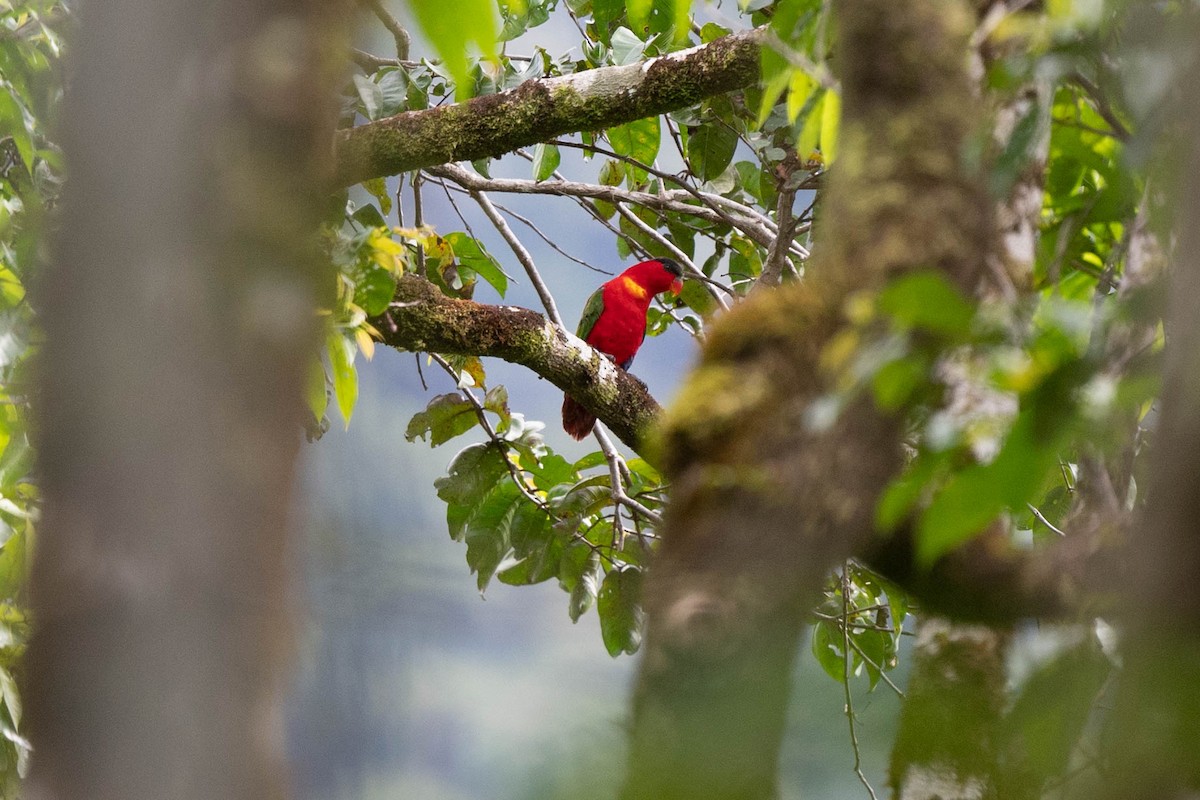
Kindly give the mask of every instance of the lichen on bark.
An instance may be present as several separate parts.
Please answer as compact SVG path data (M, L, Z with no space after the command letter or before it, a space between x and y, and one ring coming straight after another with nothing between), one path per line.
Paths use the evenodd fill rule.
M707 97L746 87L757 79L761 32L754 30L723 37L711 43L637 64L601 68L560 77L527 81L514 89L456 104L408 112L341 131L336 138L337 184L343 186L374 178L450 162L493 157L566 134L609 127L693 105Z

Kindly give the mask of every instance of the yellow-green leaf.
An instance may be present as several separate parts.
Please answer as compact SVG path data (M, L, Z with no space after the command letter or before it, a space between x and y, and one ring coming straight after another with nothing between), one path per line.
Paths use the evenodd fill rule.
M358 396L358 384L357 373L353 363L355 352L355 347L353 341L334 331L327 339L327 349L330 361L334 392L339 410L346 426L348 428Z
M820 145L825 165L830 166L836 157L840 118L840 96L836 91L828 90L825 96L822 110L820 136Z

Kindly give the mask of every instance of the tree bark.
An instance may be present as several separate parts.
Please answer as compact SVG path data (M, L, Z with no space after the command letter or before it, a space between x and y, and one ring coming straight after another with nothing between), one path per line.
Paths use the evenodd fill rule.
M630 65L599 68L565 76L528 81L510 90L459 103L404 113L339 132L335 142L337 153L337 185L341 186L439 164L497 156L568 133L599 130L693 105L708 97L753 85L759 75L760 32L756 30L726 36L704 45Z
M1005 663L1008 635L983 626L952 624L936 617L923 618L913 654L913 668L892 753L890 784L895 800L982 800L998 797L996 781L1001 743L1000 725L1006 700L1006 672Z
M38 450L46 506L31 580L36 633L28 651L28 711L35 754L27 796L40 799L282 798L286 793L278 696L288 636L285 609L287 536L303 416L302 387L318 337L317 298L332 283L316 254L315 235L332 169L328 148L336 116L331 69L343 44L329 38L336 3L311 0L117 0L83 6L62 136L71 174L52 265L38 288L46 341L42 357Z
M819 250L802 284L758 293L713 325L700 365L666 415L663 434L672 494L662 545L646 584L647 636L634 702L626 798L765 798L775 795L775 769L793 655L804 618L830 566L859 549L872 535L875 500L900 466L899 421L879 413L868 397L851 402L828 424L806 415L815 400L835 390L837 375L824 354L835 335L871 335L847 325L842 314L851 294L876 292L888 279L919 269L936 269L969 294L995 238L991 202L960 156L983 116L965 55L974 20L966 2L866 0L838 3L839 63L844 99L840 150L823 203Z
M1124 588L1128 603L1125 635L1121 644L1126 664L1108 739L1114 771L1104 796L1126 800L1194 797L1200 789L1200 692L1200 539L1195 532L1200 513L1200 366L1200 317L1194 304L1200 290L1200 147L1195 136L1200 127L1200 70L1193 66L1179 105L1182 120L1180 141L1190 146L1179 148L1186 161L1178 191L1180 210L1176 227L1179 239L1168 282L1164 379L1144 511L1136 522L1137 540ZM1186 20L1195 36L1195 18Z

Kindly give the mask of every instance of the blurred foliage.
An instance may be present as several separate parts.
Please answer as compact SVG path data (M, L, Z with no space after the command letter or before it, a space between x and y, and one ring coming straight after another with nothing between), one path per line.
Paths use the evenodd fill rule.
M20 3L0 3L0 797L16 797L29 760L30 747L23 734L22 705L16 682L29 630L26 587L27 555L33 545L39 514L39 490L33 479L33 453L29 438L31 371L38 340L36 317L26 297L26 286L36 276L43 256L42 242L62 186L62 154L48 135L62 94L60 30L69 17L63 3L44 0Z

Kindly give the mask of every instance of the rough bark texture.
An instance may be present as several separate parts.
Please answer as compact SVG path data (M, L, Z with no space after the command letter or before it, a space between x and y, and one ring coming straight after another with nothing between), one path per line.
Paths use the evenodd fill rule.
M934 616L922 620L913 656L913 669L892 754L890 784L895 800L984 800L998 797L996 783L1001 722L1005 701L1007 635L982 626L951 624Z
M399 283L393 308L373 322L386 344L403 350L496 357L528 368L570 394L597 416L618 438L636 452L650 454L646 439L661 410L642 382L573 335L556 326L540 314L524 308L489 305L447 297L426 280L407 274Z
M336 140L338 186L444 163L493 157L568 133L606 128L692 105L708 97L749 86L758 78L760 33L751 31L723 37L709 44L635 64L601 68L561 77L529 81L511 90L455 104L404 113L339 132Z
M331 284L312 247L331 168L328 144L336 117L331 70L340 46L326 35L334 3L302 0L115 0L83 5L63 129L71 176L52 266L37 289L47 340L42 356L38 453L46 503L31 580L36 631L28 653L28 714L36 756L26 796L40 800L282 798L286 793L278 696L286 644L286 529L303 420L300 396L318 332L318 289Z
M905 4L870 0L840 4L838 52L844 97L841 154L833 168L822 212L821 247L804 284L757 294L714 325L699 366L666 416L664 436L673 489L662 549L650 574L645 600L649 628L634 702L627 798L757 798L774 796L775 768L791 664L803 618L830 566L857 549L871 536L876 497L900 465L898 422L880 415L867 399L850 404L830 426L805 421L812 400L833 389L836 377L823 361L827 343L846 328L842 311L850 294L876 290L888 279L915 269L938 269L966 291L973 289L994 235L990 202L959 156L981 114L964 57L974 18L967 3L920 0Z

